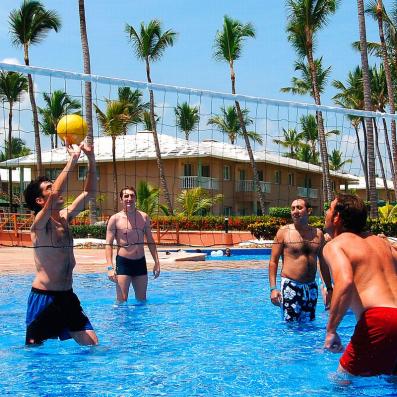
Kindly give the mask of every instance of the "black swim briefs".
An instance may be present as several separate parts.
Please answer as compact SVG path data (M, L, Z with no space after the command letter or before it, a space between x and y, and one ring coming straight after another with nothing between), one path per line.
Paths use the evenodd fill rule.
M116 258L116 275L126 275L132 277L147 275L147 269L145 256L139 259L130 259L117 255Z
M59 337L62 340L71 338L70 332L74 332L93 329L92 325L87 317L84 313L77 296L72 289L65 291L50 291L33 288L28 301L28 307L26 321L27 326L26 333L26 344L39 344L47 339Z

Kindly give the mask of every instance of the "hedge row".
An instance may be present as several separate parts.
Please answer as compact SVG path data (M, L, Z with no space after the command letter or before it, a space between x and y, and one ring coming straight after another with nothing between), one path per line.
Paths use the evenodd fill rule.
M230 217L228 220L228 226L230 231L234 230L239 231L250 231L256 238L273 239L278 229L282 226L291 222L289 219L267 216L247 216L245 217ZM156 230L159 221L161 229L166 229L175 230L177 222L179 226L179 230L199 230L206 231L217 230L222 231L225 227L225 221L224 217L214 217L193 217L189 218L173 217L161 217L152 220L152 229ZM89 235L93 238L105 239L106 229L106 225L74 225L70 227L75 238L85 238ZM369 229L375 234L383 233L388 236L397 236L397 222L382 222L378 220L368 220ZM310 225L322 229L324 225L324 221L323 217L310 216L309 221Z

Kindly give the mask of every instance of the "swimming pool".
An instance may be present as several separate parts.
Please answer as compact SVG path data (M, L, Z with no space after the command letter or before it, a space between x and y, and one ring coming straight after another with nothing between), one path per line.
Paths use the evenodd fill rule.
M2 395L19 396L258 396L374 396L397 395L397 386L390 384L383 378L359 379L351 385L343 385L332 379L338 362L339 354L324 353L322 348L326 315L320 302L318 309L318 319L310 325L294 327L281 323L279 310L271 305L268 300L267 275L264 270L229 270L225 271L179 272L163 272L158 280L149 280L149 302L145 305L114 306L113 301L114 285L107 281L104 275L76 275L75 290L80 297L84 308L96 329L100 340L99 347L81 347L72 342L47 341L44 346L37 348L23 347L25 306L32 276L2 276L0 295L0 389ZM340 327L341 338L345 343L353 330L354 318L349 314Z
M205 260L230 261L246 261L250 260L263 261L267 261L270 259L271 249L269 248L230 248L231 256L224 255L226 249L220 249L215 248L211 249L200 249L200 252L207 254ZM188 252L198 252L192 249L193 250L185 250Z

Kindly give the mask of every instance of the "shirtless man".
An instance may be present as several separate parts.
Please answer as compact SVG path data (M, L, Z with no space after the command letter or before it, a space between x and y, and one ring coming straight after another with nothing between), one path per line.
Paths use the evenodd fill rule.
M327 288L326 307L328 306L332 293L332 285L329 270L323 259L322 250L324 243L323 233L319 229L309 226L308 222L311 211L311 207L307 200L299 198L293 201L291 205L291 214L293 223L280 228L276 235L272 248L271 258L269 264L270 299L273 304L282 307L284 320L288 322L296 321L303 322L315 320L315 311L318 295L318 289L316 281L317 259L319 259L321 274ZM280 257L282 257L281 288L277 289L276 282L277 270Z
M385 374L397 374L397 249L381 238L365 232L367 217L367 211L364 202L355 195L338 195L336 199L332 202L325 219L325 226L332 239L324 248L324 257L331 269L334 282L334 290L324 347L333 352L341 352L343 348L337 329L349 307L353 310L356 316L357 322L352 338L340 360L339 370L353 375L370 376Z
M78 146L68 146L67 150L70 157L63 170L54 182L45 177L40 177L30 183L24 193L26 205L36 213L31 230L31 237L34 249L34 257L37 273L32 285L32 290L29 297L26 321L27 326L26 337L26 345L40 345L46 339L58 337L62 340L73 338L76 342L82 345L95 345L99 342L89 320L82 310L79 300L72 290L72 273L76 263L73 251L73 240L69 227L70 221L83 210L89 199L95 197L97 180L94 151L92 147L82 144ZM83 192L67 207L63 209L64 201L62 195L68 180L80 156L82 150L88 158L88 172Z
M140 301L146 300L146 295L148 280L147 269L144 248L144 243L145 237L151 254L155 263L153 270L154 279L160 275L160 266L155 243L151 231L150 220L147 214L136 209L136 190L132 187L125 187L120 192L120 199L123 210L112 216L109 220L107 227L105 252L109 279L116 283L116 293L118 302L125 302L128 298L130 284L132 283L134 290L136 299ZM116 270L113 266L113 242L116 238L117 245Z

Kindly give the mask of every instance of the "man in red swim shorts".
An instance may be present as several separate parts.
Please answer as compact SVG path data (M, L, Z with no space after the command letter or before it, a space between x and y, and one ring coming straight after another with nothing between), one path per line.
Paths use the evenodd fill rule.
M353 335L340 360L339 370L353 375L368 376L397 374L397 250L386 240L365 231L367 216L366 206L362 200L354 195L340 195L332 202L325 218L325 229L332 236L332 240L324 247L324 257L331 270L334 282L333 296L324 347L332 352L341 352L343 348L340 338L336 330L349 307L353 310L358 321Z

